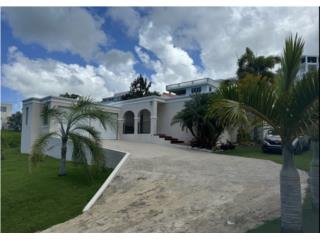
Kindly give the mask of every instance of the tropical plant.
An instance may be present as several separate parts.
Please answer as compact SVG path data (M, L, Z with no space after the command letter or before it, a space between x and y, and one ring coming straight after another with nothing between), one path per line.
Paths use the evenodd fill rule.
M150 82L140 74L139 77L134 80L131 84L130 90L127 94L122 97L122 100L125 100L137 98L154 95L156 96L160 96L160 93L159 93L155 91L151 92L150 90L152 83Z
M318 116L319 112L314 107L319 100L319 80L314 77L305 77L297 82L296 76L299 69L301 56L303 51L304 43L302 39L296 35L293 39L292 35L286 39L284 50L281 60L281 66L279 79L274 86L264 81L260 81L241 89L235 84L218 91L221 97L213 100L207 115L219 117L225 125L235 124L237 122L248 122L247 112L252 113L272 126L275 130L281 136L283 151L282 150L283 163L280 175L281 215L281 225L282 231L289 232L295 232L302 231L302 217L300 177L293 160L294 152L292 145L293 139L300 135L302 135L313 120L309 117L311 113Z
M238 60L238 68L237 73L238 79L244 78L246 74L254 74L259 76L271 82L273 81L274 73L271 71L273 67L274 69L275 64L279 63L280 61L280 57L276 56L255 56L253 52L250 48L246 48L245 52Z
M311 137L312 150L313 152L312 160L310 163L309 178L310 190L312 198L313 204L315 207L319 209L319 114L316 113L319 111L319 102L316 102L313 107L313 109L311 108L309 112L308 110L309 119L311 119L306 127L307 127L307 135ZM319 71L311 71L313 72L309 72L303 77L308 78L312 78L319 79Z
M21 131L22 125L22 115L20 111L19 111L14 114L13 114L9 117L8 118L7 124L8 124L9 129L11 129L17 131Z
M197 145L201 147L207 148L211 149L216 143L224 128L213 118L206 118L206 114L208 110L210 97L209 94L197 94L193 95L191 100L186 102L184 108L179 112L175 115L171 122L172 125L179 123L182 129L182 130L186 129L191 132Z
M75 163L79 163L88 166L88 164L93 164L99 168L104 156L103 155L103 151L101 144L100 133L93 127L88 124L88 120L96 120L101 123L101 124L105 130L108 122L112 125L113 119L111 114L104 111L95 104L92 99L81 97L67 109L68 110L55 107L51 108L47 105L44 106L41 115L45 123L53 119L59 126L58 130L41 135L34 143L32 147L32 151L30 157L31 162L35 164L43 159L46 150L51 149L50 142L50 138L54 137L58 137L61 148L61 154L59 172L59 176L63 176L66 175L66 159L68 142L72 143L73 147L72 155L72 159Z

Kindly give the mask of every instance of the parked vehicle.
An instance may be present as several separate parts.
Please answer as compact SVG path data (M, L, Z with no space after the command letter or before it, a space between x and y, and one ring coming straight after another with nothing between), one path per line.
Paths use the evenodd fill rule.
M264 138L262 146L262 151L264 152L268 152L281 153L282 151L282 143L281 138L280 136L273 133L273 130L268 130L268 131ZM304 151L309 150L311 142L311 140L309 136L299 136L293 140L292 144L295 154L299 154L303 152Z

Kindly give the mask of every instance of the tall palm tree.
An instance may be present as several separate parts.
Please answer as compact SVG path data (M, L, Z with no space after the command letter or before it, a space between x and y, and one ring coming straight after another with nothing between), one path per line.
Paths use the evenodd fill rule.
M45 150L49 149L53 146L48 146L50 138L57 137L60 139L61 149L61 154L59 172L59 176L63 176L66 175L66 159L68 142L71 142L73 145L72 160L77 163L81 163L85 165L92 163L99 165L103 157L103 152L101 145L100 133L93 127L87 124L89 120L98 120L105 130L107 122L112 123L112 115L102 110L89 98L81 98L66 110L59 108L50 108L47 104L43 109L41 115L44 121L54 120L59 126L58 130L41 135L35 142L33 145L30 159L33 163L37 163L43 159Z
M255 56L251 49L250 48L246 48L245 52L238 60L238 66L237 75L239 79L243 78L247 74L255 74L261 77L261 78L265 78L268 81L273 81L274 74L271 70L273 69L276 64L280 63L280 57L276 56Z
M302 231L302 214L300 177L293 160L294 154L292 143L293 139L304 132L311 121L309 111L318 116L319 112L314 107L319 99L319 82L317 78L311 77L306 77L296 82L296 76L299 69L301 56L303 51L304 43L301 37L295 36L294 38L291 36L286 39L283 54L281 58L281 66L279 79L275 86L269 84L264 81L260 81L245 88L240 90L236 83L220 91L220 98L214 99L208 113L211 116L219 116L226 126L238 121L247 121L247 112L254 114L272 126L281 136L283 149L282 153L283 163L280 175L281 217L281 227L283 232L297 232Z

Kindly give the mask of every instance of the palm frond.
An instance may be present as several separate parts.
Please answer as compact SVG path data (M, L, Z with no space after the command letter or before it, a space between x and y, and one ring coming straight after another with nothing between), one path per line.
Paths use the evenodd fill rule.
M288 107L290 111L290 117L287 121L291 126L292 131L295 129L299 131L300 133L308 129L309 125L314 125L314 122L317 122L319 118L319 75L318 71L313 71L315 72L310 72L304 75L303 78L294 85L290 93L290 97L291 99L290 104Z
M251 113L258 117L260 120L264 120L274 127L278 111L276 107L278 102L277 96L274 92L272 87L267 82L256 79L250 85L246 85L246 87L242 87L237 84L226 86L219 90L217 95L213 95L209 109L208 114L209 117L216 117L222 122L224 126L232 126L234 127L240 124L244 125L248 125L250 121L248 117L247 113Z
M100 141L100 135L101 135L99 131L98 131L93 127L88 125L80 124L82 125L78 125L74 127L74 128L69 131L73 132L82 131L85 133L88 133L90 137L91 137L96 141Z
M73 152L72 159L73 161L78 163L82 163L86 165L90 163L90 162L97 166L100 166L104 159L103 149L101 145L101 143L99 139L93 139L73 132L68 134L70 139L73 143Z
M233 100L225 99L214 99L216 100L212 101L207 114L207 117L220 119L219 120L224 127L228 127L229 126L234 127L239 126L239 124L247 125L249 124L249 120L248 119L247 114L241 103Z
M47 104L45 104L42 109L41 114L42 119L45 121L49 121L51 118L60 119L63 113L59 109L54 107L52 108Z
M29 157L29 159L33 165L36 165L37 163L42 161L45 156L44 152L49 149L48 142L49 144L49 139L54 136L60 136L55 132L50 132L52 133L47 133L40 136L34 143L32 147L31 153Z
M114 127L115 125L116 120L114 116L114 114L107 112L103 111L91 98L81 98L70 108L70 112L68 117L67 132L71 129L71 127L82 123L80 121L92 119L93 120L98 120L105 130L106 130L107 126L107 123L109 123L109 126Z
M296 34L294 38L294 40L291 34L286 40L285 42L285 46L283 50L283 54L281 58L281 66L280 73L281 77L279 83L279 90L282 92L288 91L289 89L293 84L297 74L299 70L301 58L303 52L304 42L300 36L299 38L297 34Z
M52 107L52 108L47 104L45 104L41 112L41 118L42 118L44 122L48 122L52 119L56 120L59 123L60 127L60 131L63 136L65 134L64 123L64 122L66 118L66 112L65 112L60 109L56 107Z

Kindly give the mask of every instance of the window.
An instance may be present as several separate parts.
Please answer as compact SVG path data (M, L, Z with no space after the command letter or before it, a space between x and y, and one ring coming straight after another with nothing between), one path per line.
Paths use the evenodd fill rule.
M26 126L28 123L28 117L29 111L29 107L26 107L26 110L25 121Z
M7 112L7 108L5 106L1 106L1 112Z
M316 63L317 61L317 57L307 57L307 62L310 63Z
M209 92L213 91L212 90L212 87L209 87Z
M43 123L43 126L47 126L48 124L48 120L49 122L48 116L44 116L42 119ZM46 104L45 105L44 107L49 107L48 103Z
M304 55L301 59L301 63L305 63L306 59L306 57Z
M191 93L200 93L201 91L201 87L196 87L191 89Z

